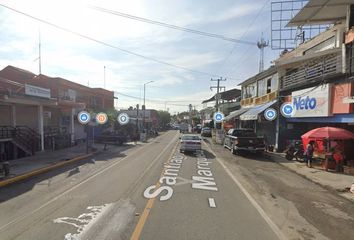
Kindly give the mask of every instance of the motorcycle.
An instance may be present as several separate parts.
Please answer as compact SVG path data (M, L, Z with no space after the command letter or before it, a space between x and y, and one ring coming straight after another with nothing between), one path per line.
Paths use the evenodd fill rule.
M303 146L301 143L295 143L296 146L292 145L291 144L285 152L285 158L290 161L294 159L295 157L296 161L303 161L304 157L304 153Z

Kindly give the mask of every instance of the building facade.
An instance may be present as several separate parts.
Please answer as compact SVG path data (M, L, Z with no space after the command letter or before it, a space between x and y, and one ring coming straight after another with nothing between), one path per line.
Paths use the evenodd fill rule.
M37 150L52 149L73 145L77 140L85 137L84 128L77 120L77 113L84 109L93 111L97 110L114 109L114 97L113 92L101 89L90 88L70 81L62 78L54 78L44 75L36 75L28 71L11 66L9 66L0 71L0 125L2 129L6 129L4 136L0 136L2 144L2 151L4 151L4 146L10 148L18 148L29 153ZM30 151L23 145L36 145ZM18 134L9 138L10 133ZM15 153L14 156L8 156L14 158L19 154ZM30 144L25 142L35 142Z
M353 100L354 90L352 70L353 52L352 54L353 40L352 34L353 30L353 5L346 4L336 5L319 6L319 11L311 17L305 11L313 11L310 7L313 1L312 1L289 22L288 26L303 26L307 24L314 24L326 23L331 25L326 31L305 42L292 51L284 54L274 62L279 72L280 84L280 104L290 104L291 108L289 114L280 114L280 121L279 130L281 139L279 148L283 149L293 141L301 139L301 135L314 128L325 126L331 126L344 128L354 131L354 115ZM280 108L279 111L284 113L284 109ZM334 10L337 14L332 14Z

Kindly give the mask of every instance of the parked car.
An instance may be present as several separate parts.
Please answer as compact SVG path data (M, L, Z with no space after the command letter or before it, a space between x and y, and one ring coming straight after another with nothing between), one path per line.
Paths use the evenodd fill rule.
M186 135L182 135L180 139L180 152L196 152L201 150L202 149L201 146L202 142L200 141L202 140L198 135L192 134L184 134Z
M203 127L201 130L201 136L207 137L211 137L211 129L208 127Z
M123 145L126 141L127 143L127 136L122 133L106 132L104 132L97 136L95 136L95 141L99 143L114 144L119 145Z
M230 149L233 154L239 154L245 152L259 153L263 153L265 150L265 141L263 137L259 137L254 133L253 129L230 129L225 137L224 142L224 147Z
M202 125L201 124L197 124L193 129L193 131L197 133L201 133Z

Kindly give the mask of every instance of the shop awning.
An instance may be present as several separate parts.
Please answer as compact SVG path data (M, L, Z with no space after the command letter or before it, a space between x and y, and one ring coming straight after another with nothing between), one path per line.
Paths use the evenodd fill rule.
M315 117L297 118L287 118L286 121L292 123L298 122L315 123L346 123L353 124L354 122L354 114L336 114L336 115L329 117Z
M278 101L276 100L274 100L265 104L259 105L251 108L245 113L240 116L240 119L244 121L252 120L256 120L258 119L258 115L268 108L270 107Z
M239 116L249 110L251 108L241 108L241 109L231 112L231 113L223 119L226 121L228 121Z

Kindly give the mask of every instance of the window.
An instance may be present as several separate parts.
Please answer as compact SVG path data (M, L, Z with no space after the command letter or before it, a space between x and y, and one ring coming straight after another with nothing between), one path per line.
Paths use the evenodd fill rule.
M254 97L258 96L257 95L257 83L253 83L248 85L243 88L243 99Z

